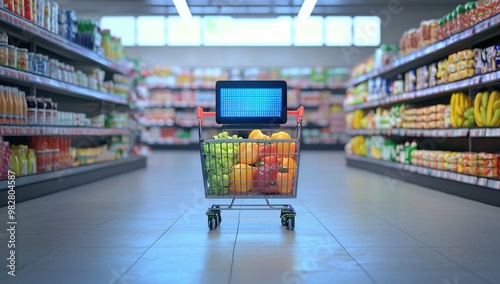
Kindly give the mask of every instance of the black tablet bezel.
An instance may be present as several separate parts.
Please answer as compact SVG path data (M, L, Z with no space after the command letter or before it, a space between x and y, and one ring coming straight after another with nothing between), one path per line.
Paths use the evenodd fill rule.
M285 124L287 121L287 83L283 80L224 80L216 82L216 122L219 124L270 124L274 125L279 124ZM221 88L280 88L282 91L282 104L281 115L277 117L221 117Z

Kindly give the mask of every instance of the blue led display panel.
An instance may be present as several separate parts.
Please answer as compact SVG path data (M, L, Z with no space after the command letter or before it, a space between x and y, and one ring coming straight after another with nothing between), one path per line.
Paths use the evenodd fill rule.
M220 124L243 124L247 123L252 124L281 124L286 123L286 91L287 89L285 81L218 81L216 84L216 121Z

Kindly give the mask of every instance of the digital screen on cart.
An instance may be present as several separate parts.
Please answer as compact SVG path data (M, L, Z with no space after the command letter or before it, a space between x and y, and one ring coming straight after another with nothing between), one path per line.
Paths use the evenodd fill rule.
M218 81L216 84L216 122L220 124L284 124L287 120L286 112L287 98L287 86L285 81Z

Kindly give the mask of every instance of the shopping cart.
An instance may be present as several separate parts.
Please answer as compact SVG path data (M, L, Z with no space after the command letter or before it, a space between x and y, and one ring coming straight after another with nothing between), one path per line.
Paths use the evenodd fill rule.
M231 199L230 204L213 204L207 211L209 230L215 230L222 221L221 210L281 210L280 219L283 226L290 230L294 230L296 212L290 204L271 204L269 199L287 199L296 198L299 173L301 130L304 108L300 106L297 110L286 110L287 116L295 116L295 122L292 129L294 133L286 138L284 133L275 134L281 131L281 125L259 125L262 135L257 131L251 131L258 125L222 125L221 132L217 137L203 138L203 118L216 116L216 112L204 111L201 107L197 109L201 162L206 199ZM235 199L264 199L266 204L235 204ZM249 133L245 138L232 133Z

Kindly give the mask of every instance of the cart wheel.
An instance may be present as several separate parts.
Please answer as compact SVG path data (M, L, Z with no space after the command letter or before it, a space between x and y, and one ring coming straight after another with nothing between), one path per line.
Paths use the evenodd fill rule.
M288 217L287 220L286 227L287 225L287 230L291 230L290 231L294 230L295 224L295 218L293 217Z
M281 222L283 226L286 226L287 222L287 219L285 215L282 215L281 218Z
M209 216L208 219L208 226L210 230L213 230L217 228L217 221L215 216Z
M212 210L213 214L214 212L217 219L217 223L220 224L221 224L222 219L220 210Z

